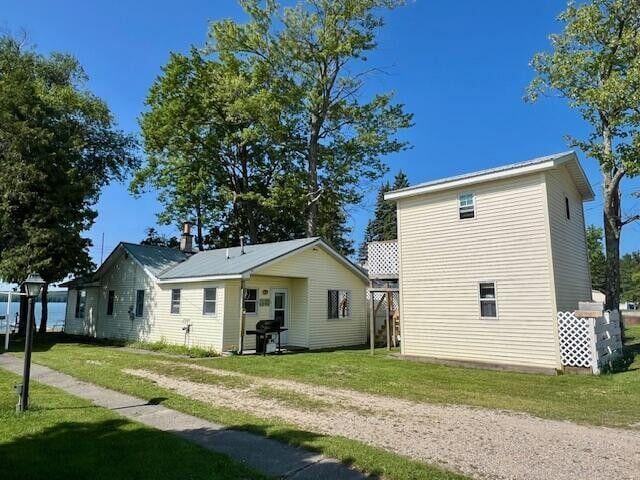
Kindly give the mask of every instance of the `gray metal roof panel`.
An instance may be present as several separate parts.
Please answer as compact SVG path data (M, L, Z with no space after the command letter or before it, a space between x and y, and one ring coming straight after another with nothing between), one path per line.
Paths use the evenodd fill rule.
M199 252L192 255L185 261L162 272L158 277L163 280L199 277L234 275L239 275L301 248L316 242L319 237L313 237L287 241L254 245L248 245L244 246L245 254L241 253L241 247L224 248Z
M510 164L483 170L438 179L395 190L388 193L396 193L414 190L420 188L443 184L455 181L468 179L489 174L496 173L529 166L557 159L574 153L574 151L568 151L536 158L522 162Z
M124 249L146 268L151 274L157 277L163 272L187 260L188 256L183 252L177 249L173 248L158 246L144 245L122 242Z

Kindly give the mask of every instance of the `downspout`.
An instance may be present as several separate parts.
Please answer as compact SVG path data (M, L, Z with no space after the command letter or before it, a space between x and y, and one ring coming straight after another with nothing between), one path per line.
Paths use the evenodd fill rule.
M244 279L241 279L240 284L240 319L238 349L238 353L241 354L243 353L244 338L245 318L244 303L245 283Z

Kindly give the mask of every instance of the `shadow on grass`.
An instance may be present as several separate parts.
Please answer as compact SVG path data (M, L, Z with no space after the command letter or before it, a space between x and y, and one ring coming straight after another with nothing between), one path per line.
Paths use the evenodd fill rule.
M123 419L112 419L92 422L62 422L36 433L17 437L12 441L0 442L0 467L2 480L38 480L75 479L110 480L124 478L144 480L189 478L194 479L220 479L253 478L247 471L224 455L207 451L171 434L147 428ZM37 417L16 417L15 422L25 421L38 428Z

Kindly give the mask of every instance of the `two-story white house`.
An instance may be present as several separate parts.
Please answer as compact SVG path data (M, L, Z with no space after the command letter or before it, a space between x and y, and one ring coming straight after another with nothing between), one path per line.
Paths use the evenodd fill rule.
M387 193L384 198L397 203L399 274L402 342L401 353L408 357L423 357L459 363L471 363L539 370L561 369L556 317L558 311L576 310L579 301L592 299L582 202L594 199L594 193L574 152L566 152L525 162L429 182Z

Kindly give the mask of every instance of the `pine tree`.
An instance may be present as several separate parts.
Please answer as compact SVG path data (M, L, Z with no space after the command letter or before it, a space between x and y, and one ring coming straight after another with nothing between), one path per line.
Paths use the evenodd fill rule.
M408 187L409 185L408 179L405 173L401 171L395 176L393 186L386 182L381 186L378 192L374 212L374 217L369 221L365 231L364 238L359 249L359 260L363 263L367 258L367 244L374 241L380 241L393 240L397 239L397 215L395 203L384 199L384 194L390 191Z

